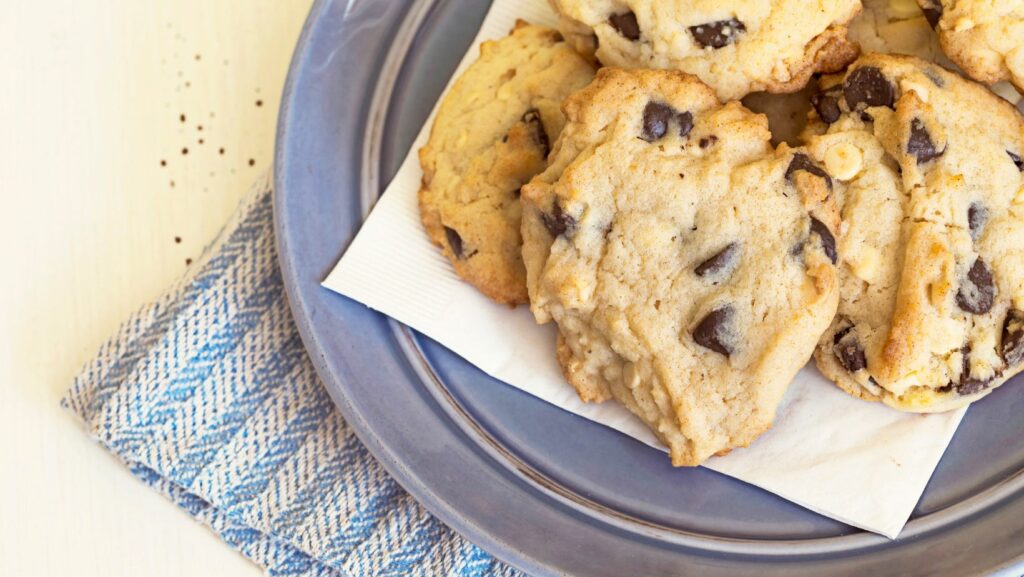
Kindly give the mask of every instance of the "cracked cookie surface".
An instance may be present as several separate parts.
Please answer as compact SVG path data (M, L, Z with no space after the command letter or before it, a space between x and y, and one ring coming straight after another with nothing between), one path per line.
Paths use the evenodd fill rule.
M1024 93L1024 0L917 0L923 12L938 34L943 51L972 78L987 84L993 84L1000 81L1009 81Z
M599 402L613 397L638 416L668 445L675 466L696 466L713 455L748 445L770 427L777 407L791 379L809 359L819 337L834 316L838 299L835 234L839 215L829 198L833 180L802 150L771 148L767 120L734 102L723 105L696 77L677 71L604 69L590 86L566 100L567 124L553 151L549 168L523 188L524 256L533 311L539 322L556 321L559 333L557 355L566 377L584 401Z
M820 370L850 394L908 411L929 412L954 409L979 399L1024 368L1024 164L1024 117L1014 107L981 86L928 62L910 57L871 54L861 57L845 74L822 79L820 92L814 99L816 114L807 131L808 151L833 177L843 222L839 238L841 297L838 315L814 353Z
M482 43L480 57L457 80L439 108L428 142L419 154L424 175L419 197L420 216L428 234L452 263L457 274L496 302L513 305L527 303L525 273L521 253L519 189L547 166L547 155L565 120L560 109L564 97L589 83L593 76L593 67L567 44L557 30L520 22L508 38Z
M767 3L745 0L664 2L660 0L549 0L561 18L560 29L581 52L594 55L603 65L630 68L678 69L695 75L714 88L723 100L733 100L756 91L793 92L800 90L814 72L837 72L857 55L856 45L846 40L846 24L860 11L860 0L773 0Z

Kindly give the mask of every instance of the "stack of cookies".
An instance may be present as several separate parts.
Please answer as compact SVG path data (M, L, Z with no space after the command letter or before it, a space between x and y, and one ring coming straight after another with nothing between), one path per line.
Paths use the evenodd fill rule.
M441 104L428 144L419 152L424 175L419 201L425 230L463 278L499 304L528 304L539 323L554 322L559 330L555 354L568 381L587 403L615 399L643 420L668 445L674 465L691 466L750 443L769 428L788 384L813 355L821 372L849 394L908 412L946 411L977 401L1024 368L1024 115L990 90L926 59L861 51L846 32L862 8L859 0L688 1L668 3L651 0L551 0L560 18L560 30L520 23L507 38L482 45L480 58L459 78ZM979 81L1024 83L1024 1L990 2L919 0L948 57ZM807 123L796 145L774 144L768 120L736 100L753 92L797 93L810 83Z

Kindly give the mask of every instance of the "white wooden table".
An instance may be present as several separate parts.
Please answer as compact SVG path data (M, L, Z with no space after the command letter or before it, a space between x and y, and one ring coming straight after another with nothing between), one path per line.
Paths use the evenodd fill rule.
M0 576L97 576L260 575L259 570L162 497L134 479L119 462L94 443L58 404L73 376L128 314L163 291L215 235L253 179L271 164L277 107L290 56L311 0L50 0L5 3L0 18L0 60L5 78L0 90L0 353Z

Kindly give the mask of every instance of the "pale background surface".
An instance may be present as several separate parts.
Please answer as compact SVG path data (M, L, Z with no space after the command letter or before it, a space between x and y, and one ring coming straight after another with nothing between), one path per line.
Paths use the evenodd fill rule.
M126 316L161 293L216 234L254 178L270 165L277 108L290 54L312 0L3 0L0 4L0 63L7 79L0 87L0 297L0 576L255 576L259 570L158 494L135 480L119 462L85 436L73 417L57 405L74 375Z

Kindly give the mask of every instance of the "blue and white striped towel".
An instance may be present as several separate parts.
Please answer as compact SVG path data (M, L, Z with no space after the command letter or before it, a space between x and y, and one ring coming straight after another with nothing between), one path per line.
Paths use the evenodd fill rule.
M159 300L130 318L77 378L63 403L83 420L89 432L124 461L136 476L162 493L272 575L407 576L521 576L456 534L428 513L396 484L361 444L331 402L308 359L290 315L278 267L273 233L270 182L264 179L244 201L233 219L188 275Z

